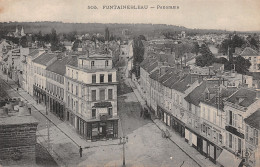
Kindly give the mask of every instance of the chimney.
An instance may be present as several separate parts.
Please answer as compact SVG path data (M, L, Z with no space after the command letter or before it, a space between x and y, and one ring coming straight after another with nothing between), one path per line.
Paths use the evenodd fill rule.
M9 111L13 111L14 109L14 107L11 102L9 102L5 104L5 108L9 109L7 110Z
M31 111L25 106L21 107L19 107L19 111L18 115L19 117L22 116L30 116L31 115Z
M0 108L0 118L3 118L8 117L8 109L4 107L5 108Z
M24 104L23 101L19 101L19 107L23 107Z

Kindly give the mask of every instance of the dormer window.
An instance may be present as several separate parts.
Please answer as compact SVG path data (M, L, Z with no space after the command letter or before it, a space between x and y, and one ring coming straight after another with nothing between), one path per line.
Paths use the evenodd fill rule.
M105 62L105 66L108 66L108 62L109 63L107 59Z

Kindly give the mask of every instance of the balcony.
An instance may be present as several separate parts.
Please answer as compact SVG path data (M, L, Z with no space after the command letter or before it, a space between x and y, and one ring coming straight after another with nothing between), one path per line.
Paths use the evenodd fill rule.
M102 65L98 65L90 66L84 65L82 66L81 67L81 68L86 69L112 69L112 68L111 64L110 66Z

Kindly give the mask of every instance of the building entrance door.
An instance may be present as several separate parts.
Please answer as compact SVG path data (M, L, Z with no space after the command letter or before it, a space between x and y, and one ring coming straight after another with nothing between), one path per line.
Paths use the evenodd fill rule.
M106 123L100 123L99 130L99 134L100 138L106 138Z

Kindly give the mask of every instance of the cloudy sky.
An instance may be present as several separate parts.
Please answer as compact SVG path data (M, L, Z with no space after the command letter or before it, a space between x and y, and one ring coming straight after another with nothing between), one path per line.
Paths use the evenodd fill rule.
M91 22L102 23L154 23L178 25L190 28L224 29L234 31L232 30L243 31L260 30L260 0L0 0L0 21L55 21L87 23ZM148 5L150 9L144 10L106 10L102 7L106 5ZM169 9L160 10L156 9L157 5L164 6L178 6L181 8L173 10ZM95 6L99 9L88 9L88 6Z

